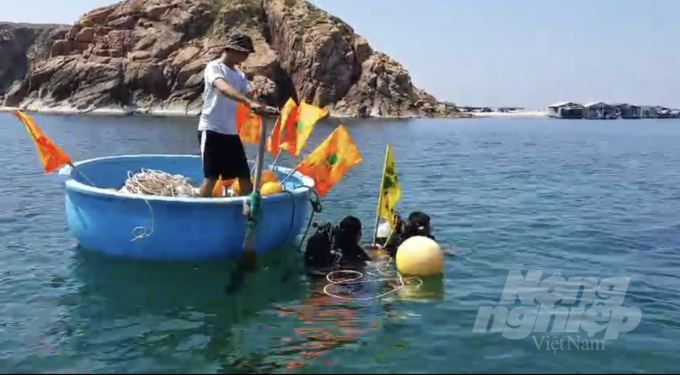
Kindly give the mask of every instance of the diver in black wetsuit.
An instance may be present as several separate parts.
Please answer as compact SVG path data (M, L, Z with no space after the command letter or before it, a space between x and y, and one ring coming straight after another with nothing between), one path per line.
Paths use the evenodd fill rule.
M358 269L373 259L360 245L362 234L362 225L360 220L353 216L348 216L342 220L337 227L329 223L321 225L315 225L317 232L309 238L305 253L305 265L308 273L316 275L325 275L329 272L341 269ZM397 221L397 232L386 238L376 239L376 244L380 245L385 253L394 258L400 245L409 238L415 236L424 236L436 240L432 234L431 219L425 212L415 211L410 214L405 222L398 216Z
M355 269L363 267L371 258L359 244L362 237L363 230L361 221L357 218L353 216L347 216L336 227L328 223L321 225L314 225L317 229L316 233L309 238L304 255L305 265L308 273L315 275L325 275L330 271L342 269Z
M424 212L416 211L410 214L406 222L405 222L398 216L397 232L382 240L383 249L393 258L396 256L397 250L400 245L409 238L415 236L424 236L435 240L435 238L432 234L431 225L431 217Z

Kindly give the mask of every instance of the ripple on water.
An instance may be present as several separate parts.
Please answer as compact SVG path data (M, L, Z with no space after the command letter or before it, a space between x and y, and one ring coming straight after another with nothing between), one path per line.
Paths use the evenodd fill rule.
M251 288L230 298L223 294L231 265L220 262L173 264L113 260L78 249L65 229L63 188L54 175L44 175L28 137L9 115L0 114L0 159L6 177L0 184L0 372L184 372L188 373L281 372L353 373L532 372L672 372L678 368L678 308L679 228L680 132L675 124L653 122L654 130L644 123L602 123L538 120L421 121L352 123L348 126L365 160L324 198L324 212L316 218L335 221L350 213L365 221L367 237L373 223L385 143L392 144L403 191L401 205L404 211L423 210L431 214L437 238L447 248L459 249L457 255L448 257L442 289L396 294L378 303L339 303L319 291L323 287L301 276L292 250L263 261L272 270L285 270L287 277L261 275L245 283ZM497 306L510 269L535 270L577 277L631 277L624 305L640 307L644 317L636 329L607 344L607 351L593 352L538 350L533 339L509 340L496 333L472 333L479 306ZM196 153L195 119L35 117L43 129L75 159L130 153ZM311 144L319 144L335 125L320 124L311 136ZM293 165L296 161L284 155L282 165Z

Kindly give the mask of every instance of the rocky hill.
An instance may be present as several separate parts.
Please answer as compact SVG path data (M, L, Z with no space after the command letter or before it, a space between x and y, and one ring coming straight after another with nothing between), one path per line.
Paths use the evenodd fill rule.
M70 28L69 26L57 25L48 25L5 23L0 23L0 97L2 97L7 89L17 80L22 80L29 72L32 61L43 60L49 57L52 41L62 38Z
M262 91L269 104L282 105L289 96L321 106L329 106L334 116L351 117L439 117L460 115L454 106L437 101L434 97L413 86L408 71L392 58L371 48L367 40L355 33L351 27L339 19L302 0L129 0L98 9L85 14L72 26L46 25L36 26L0 24L0 95L4 94L4 106L71 107L84 111L105 107L127 108L136 111L170 110L197 114L202 103L202 70L207 62L219 56L227 35L234 27L253 37L256 52L241 67L255 88Z

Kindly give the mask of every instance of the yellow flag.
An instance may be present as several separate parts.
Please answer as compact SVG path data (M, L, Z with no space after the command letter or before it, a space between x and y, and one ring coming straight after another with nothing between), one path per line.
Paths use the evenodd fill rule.
M396 231L397 219L397 210L396 205L401 197L401 186L397 174L391 146L387 145L380 195L378 206L377 216L382 218L389 222L393 231Z
M297 121L295 125L296 138L294 144L290 143L290 142L280 146L290 152L294 156L298 156L318 121L328 116L329 112L327 108L321 108L302 102L301 102L297 109Z
M315 188L320 196L325 196L330 189L341 180L344 175L352 168L361 162L362 158L360 153L344 125L339 125L334 132L329 135L325 141L321 144L304 160L299 164L296 170L303 174L312 178L315 182Z

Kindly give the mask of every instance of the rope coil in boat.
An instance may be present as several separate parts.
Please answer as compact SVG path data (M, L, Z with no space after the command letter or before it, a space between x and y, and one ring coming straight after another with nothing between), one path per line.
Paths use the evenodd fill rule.
M128 177L123 188L119 192L140 195L165 196L172 197L199 197L199 192L189 182L188 178L181 175L172 175L168 173L156 170L148 169L143 169L137 173L128 172Z

